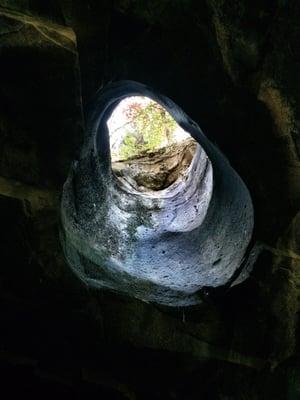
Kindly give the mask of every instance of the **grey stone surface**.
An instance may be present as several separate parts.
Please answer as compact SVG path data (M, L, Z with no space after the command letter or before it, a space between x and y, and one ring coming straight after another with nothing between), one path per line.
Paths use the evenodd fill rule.
M202 301L199 292L204 287L217 287L228 284L241 263L250 240L253 227L253 208L248 190L222 154L205 136L197 124L169 99L156 93L144 85L130 81L122 81L107 87L99 93L91 112L87 127L87 135L82 150L80 160L76 161L64 186L61 211L63 227L62 236L66 256L70 265L89 286L120 291L145 301L151 301L172 306L194 305ZM111 172L109 149L109 137L106 121L118 102L129 95L145 95L160 103L199 144L191 164L182 177L167 188L158 192L139 192L125 181L121 182Z

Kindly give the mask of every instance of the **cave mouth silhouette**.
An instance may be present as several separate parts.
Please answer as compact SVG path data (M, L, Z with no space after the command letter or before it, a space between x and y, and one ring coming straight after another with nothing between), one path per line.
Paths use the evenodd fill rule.
M185 130L181 128L170 114L158 103L148 97L142 96L130 96L120 101L113 111L107 122L109 133L111 164L112 170L117 177L140 192L153 191L159 191L167 188L179 179L184 180L190 172L190 166L199 144Z
M87 119L85 139L78 160L74 161L63 190L61 208L61 239L67 261L74 272L89 287L119 292L141 300L174 307L196 305L203 301L203 293L220 288L228 288L245 280L250 274L254 260L253 253L248 251L253 231L254 217L252 202L248 189L222 152L203 133L197 123L170 99L146 85L133 81L119 81L108 85L98 92ZM159 190L137 188L127 179L119 179L113 169L114 156L110 146L109 120L120 101L133 96L148 97L162 106L183 130L187 132L197 143L195 152L184 179L177 179L171 185Z

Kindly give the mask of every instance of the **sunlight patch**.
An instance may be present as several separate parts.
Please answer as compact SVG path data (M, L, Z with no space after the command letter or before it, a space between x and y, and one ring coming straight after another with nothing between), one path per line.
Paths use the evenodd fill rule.
M132 186L139 191L156 190L161 190L173 184L179 177L183 177L192 160L196 149L197 143L187 132L182 129L168 112L158 103L145 96L132 96L124 99L118 104L107 122L109 132L112 169L117 177L124 179Z

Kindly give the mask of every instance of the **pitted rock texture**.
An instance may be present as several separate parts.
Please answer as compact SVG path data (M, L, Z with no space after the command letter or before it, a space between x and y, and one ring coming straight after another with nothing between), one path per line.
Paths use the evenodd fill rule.
M144 300L172 306L185 306L201 303L200 290L205 287L231 286L231 281L241 265L252 234L253 224L253 208L248 190L222 154L206 138L196 123L169 99L155 92L146 86L132 81L122 81L110 85L99 93L88 122L88 130L79 161L74 164L64 187L62 202L62 240L68 262L81 279L91 286L116 290ZM197 142L195 155L190 165L172 185L161 191L139 192L125 178L120 182L112 173L110 162L108 128L106 122L117 103L124 97L138 94L145 95L160 103L186 132L190 133Z

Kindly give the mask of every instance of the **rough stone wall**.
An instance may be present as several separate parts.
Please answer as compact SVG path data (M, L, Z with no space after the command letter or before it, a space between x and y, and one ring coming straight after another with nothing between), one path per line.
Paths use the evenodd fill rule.
M0 295L1 331L0 367L8 377L15 377L22 388L24 375L35 384L36 391L48 388L100 393L109 398L156 399L287 399L300 397L299 339L297 314L299 310L300 226L299 212L300 196L300 131L299 118L300 6L297 1L179 0L56 1L0 0L0 195L1 234ZM264 249L249 280L221 297L215 296L199 308L173 311L112 294L87 291L72 276L64 261L58 239L58 217L59 197L71 160L75 159L84 133L84 116L97 89L111 80L132 79L149 84L171 98L191 116L226 155L248 186L254 201L256 216L256 238L264 244Z

